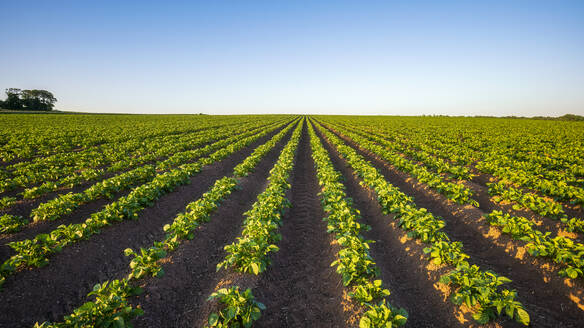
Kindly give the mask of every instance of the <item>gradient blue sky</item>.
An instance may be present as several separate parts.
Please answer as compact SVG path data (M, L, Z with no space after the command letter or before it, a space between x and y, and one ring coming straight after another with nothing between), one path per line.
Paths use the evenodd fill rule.
M410 115L425 114L472 115L561 115L567 113L584 114L584 1L353 1L158 1L2 1L0 7L0 87L38 88L52 91L58 97L57 109L95 112L235 114L240 113L301 113Z

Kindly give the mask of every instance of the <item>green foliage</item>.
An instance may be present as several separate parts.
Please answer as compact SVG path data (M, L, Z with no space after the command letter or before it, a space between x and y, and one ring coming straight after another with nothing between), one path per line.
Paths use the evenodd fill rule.
M402 309L395 309L389 305L384 300L378 304L374 305L368 305L369 310L365 312L359 323L359 328L390 328L403 326L407 320L407 312Z
M62 152L10 165L4 170L0 170L0 192L20 187L26 188L22 194L24 198L36 198L48 193L64 188L72 188L87 182L106 177L110 173L118 173L139 167L153 161L157 171L168 170L190 162L220 149L231 145L244 138L260 133L265 135L287 121L268 124L260 121L241 125L240 134L234 134L227 123L219 128L212 126L204 126L196 133L177 133L149 138L145 141L139 138L133 138L120 144L114 143L101 144L78 151ZM128 179L137 182L135 175L144 173L139 171L125 174L120 178L115 176L106 180L109 188L113 188L118 184L124 184L126 188L130 187ZM3 155L0 150L0 156L4 155L8 157L21 150L22 145L15 145L16 149L7 149ZM104 196L91 195L95 192L100 192L104 185L95 190L86 190L90 196L109 197L110 193L106 191ZM60 140L65 143L81 142L85 140L66 140ZM123 185L117 187L118 191L125 189Z
M158 261L166 256L166 251L164 250L164 246L162 242L155 242L153 246L147 249L141 248L138 254L129 248L124 251L125 256L132 256L133 258L130 263L131 272L127 279L139 279L148 275L155 277L160 277L165 273L158 262Z
M404 172L408 173L415 177L418 181L443 194L448 198L460 204L470 204L478 207L478 202L472 198L472 194L471 190L461 184L453 183L445 181L440 175L429 171L426 167L416 164L402 156L398 153L390 150L387 146L389 142L380 137L374 135L362 133L354 133L347 129L341 129L336 133L342 133L352 139L361 148L369 151L380 157ZM428 163L432 162L434 167L442 167L446 165L445 162L438 164L438 160L433 157L429 156L425 158ZM323 130L327 137L331 137L332 133L327 130ZM419 158L420 155L416 152L411 152L412 154L416 153ZM470 172L466 174L470 179Z
M379 270L369 252L369 245L372 241L364 240L360 232L370 228L357 222L360 218L358 211L353 208L351 199L346 196L345 188L342 182L342 175L334 169L329 156L316 135L312 125L309 125L309 131L312 154L317 170L317 177L322 190L319 194L323 208L326 213L327 229L329 233L334 233L340 248L337 254L337 259L330 265L335 267L342 278L343 284L351 289L349 296L367 309L360 321L360 327L398 327L404 325L407 319L407 313L403 310L395 310L387 304L385 299L391 292L384 288L381 280L376 279L379 274Z
M504 182L500 182L496 183L490 183L486 185L489 187L489 195L494 196L492 199L497 202L503 201L516 202L513 206L513 209L517 210L527 208L543 216L547 216L553 218L561 218L566 216L564 211L562 205L552 200L547 200L533 193L525 193L518 189L511 186Z
M375 191L378 201L385 213L395 213L395 219L399 220L399 226L408 232L409 237L418 239L429 245L424 251L434 263L456 266L456 275L443 277L442 282L453 286L456 290L452 299L454 303L460 305L465 300L481 309L491 309L496 308L495 301L499 301L510 293L507 289L499 290L500 285L510 280L488 271L481 271L479 267L470 265L466 260L470 257L462 251L462 243L453 241L441 230L445 225L444 221L435 217L425 209L418 209L411 199L402 193L399 189L387 182L385 178L360 155L352 148L344 144L342 140L328 131L321 129L327 138L336 148L349 165L362 180L362 185ZM524 323L526 313L518 302L513 305L521 315L512 312L511 318ZM488 314L488 320L494 319L493 311L489 312L482 312ZM487 316L474 316L482 320ZM512 298L509 302L515 302Z
M501 228L502 232L511 235L514 239L518 239L527 242L525 246L528 253L532 256L549 258L554 262L564 267L560 272L561 275L575 279L575 278L584 276L584 245L566 237L561 236L551 237L549 232L543 233L541 231L534 229L534 223L527 219L522 217L517 217L502 213L501 211L494 211L485 216L489 224Z
M209 221L211 211L215 210L224 198L228 196L237 186L238 181L233 178L224 177L217 180L208 192L204 193L202 197L186 206L187 212L179 213L173 222L164 226L167 236L163 241L155 242L149 249L141 248L138 253L129 248L124 251L124 255L133 257L130 263L131 272L123 282L140 279L147 276L160 277L163 273L160 260L167 256L167 251L174 251L181 241L193 237L193 231L201 224ZM134 309L126 305L124 293L117 293L121 301L116 303L110 303L107 308L108 313L120 313L127 316L141 313L139 309ZM114 319L106 322L108 324L113 323L120 326L129 326L127 318L117 315ZM99 326L101 318L95 316L84 319L88 327ZM88 302L74 311L84 313L95 307L95 302ZM52 327L66 325L65 323L54 324L44 323L42 327ZM248 297L252 294L244 293L241 297ZM253 166L247 168L252 171Z
M261 311L266 309L262 303L256 301L250 288L241 293L238 286L233 286L228 289L224 288L220 289L216 292L212 293L208 300L216 300L219 304L221 308L220 312L215 312L210 315L208 319L208 325L205 327L232 328L248 328L252 327L253 322L257 320L261 317Z
M126 279L103 282L94 286L93 291L88 294L88 297L92 297L96 300L84 304L75 310L73 314L65 316L63 322L59 323L53 323L45 322L41 324L37 323L34 327L45 328L86 327L101 327L105 328L114 327L131 327L130 320L144 313L140 308L134 308L128 303L127 298L142 293L141 289L136 287L132 287Z
M179 168L158 174L149 182L134 188L128 195L109 204L102 210L93 214L83 223L62 225L47 234L41 234L29 239L9 243L8 245L15 250L16 254L7 259L0 269L0 277L5 277L15 272L16 268L23 266L31 266L40 267L48 264L50 255L61 251L65 247L99 233L102 228L124 220L137 219L140 212L146 207L152 206L157 199L173 190L180 185L188 183L191 177L199 172L202 166L210 164L220 160L238 150L243 148L272 130L264 130L256 134L243 138L239 136L237 142L229 144L224 148L219 149L207 157L199 159L196 163L183 164Z
M302 128L302 122L295 129L290 140L283 149L276 163L270 172L269 183L265 191L260 194L250 210L245 213L244 227L240 237L234 242L224 248L227 254L224 260L217 265L217 269L232 267L238 271L257 275L265 270L271 262L269 257L270 253L278 251L276 244L281 238L278 230L281 224L281 217L285 209L292 206L286 197L286 191L290 188L289 179L293 166L294 159Z
M7 208L13 205L13 204L18 200L14 197L5 196L5 197L0 198L0 210Z
M11 233L19 231L26 225L29 223L28 220L20 216L7 214L5 214L0 216L0 233Z

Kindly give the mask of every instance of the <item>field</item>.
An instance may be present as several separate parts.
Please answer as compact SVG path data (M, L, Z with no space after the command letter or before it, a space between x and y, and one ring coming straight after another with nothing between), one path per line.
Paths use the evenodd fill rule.
M584 122L491 118L254 115L228 116L188 115L12 115L0 116L0 327L205 327L439 327L583 327L584 316Z

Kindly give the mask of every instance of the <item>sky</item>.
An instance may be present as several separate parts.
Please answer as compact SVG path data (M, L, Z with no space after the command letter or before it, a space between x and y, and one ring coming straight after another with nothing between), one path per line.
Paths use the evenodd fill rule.
M568 113L584 115L584 1L318 1L58 1L0 1L0 88L47 89L59 99L55 109L86 112L243 114L260 113L424 115L558 116Z

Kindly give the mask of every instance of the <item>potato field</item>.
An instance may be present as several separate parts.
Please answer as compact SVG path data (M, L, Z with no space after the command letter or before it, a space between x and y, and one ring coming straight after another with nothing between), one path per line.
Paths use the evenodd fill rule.
M233 116L185 115L132 115L0 114L0 327L517 327L584 327L584 122L501 118L356 116L245 115Z

